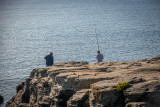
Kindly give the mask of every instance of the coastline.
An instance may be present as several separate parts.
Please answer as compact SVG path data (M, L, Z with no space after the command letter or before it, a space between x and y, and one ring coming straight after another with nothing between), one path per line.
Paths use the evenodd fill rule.
M29 78L27 78L25 82L23 82L16 86L17 94L14 96L7 102L6 107L19 106L23 106L28 107L32 106L47 107L98 107L104 106L115 107L146 106L151 106L158 107L160 104L160 61L160 55L159 55L149 60L146 59L137 61L113 62L105 62L88 64L88 62L82 61L78 62L72 61L64 63L57 63L51 67L39 68L35 68L30 74ZM130 86L120 92L116 89L118 84L124 82L128 83Z

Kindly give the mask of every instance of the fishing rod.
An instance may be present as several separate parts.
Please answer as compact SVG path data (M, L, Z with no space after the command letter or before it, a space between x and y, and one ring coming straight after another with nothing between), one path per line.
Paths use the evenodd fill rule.
M96 28L95 29L95 33L97 42L98 49L99 51L99 44L97 35Z

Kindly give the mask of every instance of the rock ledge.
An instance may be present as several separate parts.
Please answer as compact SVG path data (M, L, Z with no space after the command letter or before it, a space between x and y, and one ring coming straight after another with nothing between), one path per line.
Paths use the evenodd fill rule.
M29 77L23 82L16 87L18 93L14 96L7 102L6 107L11 107L15 106L22 107L29 107L33 106L40 107L160 107L160 55L155 57L150 60L145 59L145 60L134 61L130 62L105 62L89 64L83 61L79 62L74 62L74 61L63 63L56 63L53 67L39 68L33 69ZM131 86L122 92L118 92L116 88L117 84L121 82L128 82Z

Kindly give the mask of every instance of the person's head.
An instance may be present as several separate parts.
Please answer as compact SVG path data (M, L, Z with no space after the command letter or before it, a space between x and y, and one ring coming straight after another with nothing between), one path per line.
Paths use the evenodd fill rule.
M98 53L100 53L99 49L97 52Z
M53 55L53 52L50 52L50 55Z

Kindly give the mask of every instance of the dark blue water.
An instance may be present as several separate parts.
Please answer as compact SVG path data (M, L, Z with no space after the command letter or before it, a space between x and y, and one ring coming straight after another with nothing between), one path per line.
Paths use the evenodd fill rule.
M96 54L97 49L95 29L96 29L101 51L105 57L104 61L127 61L138 60L146 58L150 59L160 53L160 0L0 0L0 93L5 97L5 102L15 95L16 90L15 89L16 85L28 77L32 69L36 67L44 67L45 65L44 56L51 51L54 53L55 58L55 62L64 62L73 60L76 61L87 61L91 63L96 62L94 57Z

